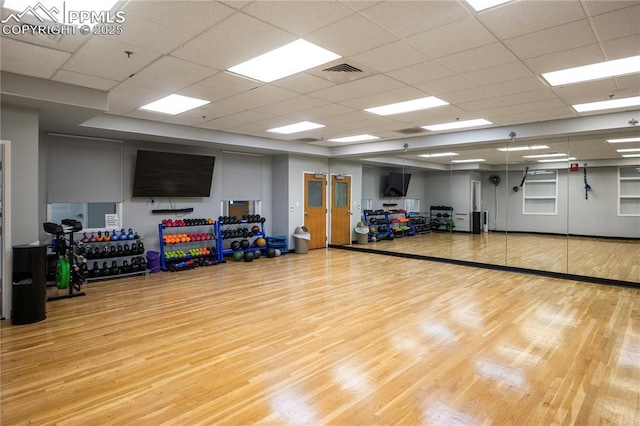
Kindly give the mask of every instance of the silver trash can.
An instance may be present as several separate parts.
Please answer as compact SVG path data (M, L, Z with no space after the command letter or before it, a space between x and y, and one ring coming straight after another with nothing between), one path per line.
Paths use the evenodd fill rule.
M357 240L357 244L367 244L368 242L369 227L364 224L366 223L362 222L358 222L355 229L356 236Z
M294 232L293 237L294 237L295 253L300 254L304 254L308 253L308 247L311 236L307 228L303 226L301 227L297 227Z

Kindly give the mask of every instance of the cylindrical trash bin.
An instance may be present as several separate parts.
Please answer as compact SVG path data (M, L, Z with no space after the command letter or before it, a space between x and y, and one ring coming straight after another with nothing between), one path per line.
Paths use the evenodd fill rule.
M160 259L160 253L155 251L147 251L146 257L147 259L147 266L151 274L152 273L160 272L161 268Z
M369 227L364 224L364 222L358 222L356 227L355 230L357 242L357 244L367 244L368 242Z
M300 254L304 254L308 253L308 246L311 236L307 228L303 226L304 227L297 227L294 232L293 237L294 237L295 253Z

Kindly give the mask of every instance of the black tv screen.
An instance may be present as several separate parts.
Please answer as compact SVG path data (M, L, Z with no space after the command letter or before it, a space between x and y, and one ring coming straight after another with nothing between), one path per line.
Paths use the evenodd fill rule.
M401 197L406 196L411 176L411 174L406 173L390 172L384 187L383 190L383 197Z
M210 156L138 150L136 160L132 197L210 197L215 157Z

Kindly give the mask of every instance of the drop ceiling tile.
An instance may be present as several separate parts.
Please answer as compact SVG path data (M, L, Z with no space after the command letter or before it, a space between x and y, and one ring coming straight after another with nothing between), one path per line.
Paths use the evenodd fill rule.
M383 28L399 37L406 37L415 34L450 23L467 18L470 14L458 2L446 1L385 1L362 12L363 15Z
M70 58L70 53L24 43L3 37L1 41L0 65L3 71L43 78L50 78L62 64Z
M327 105L327 102L307 96L299 96L279 102L270 104L259 108L254 108L255 111L262 112L274 115L285 115Z
M389 43L396 40L392 35L373 23L358 15L351 16L305 36L305 40L320 46L344 57L349 57L367 50L375 48Z
M128 117L136 118L145 120L156 121L163 121L171 115L149 111L141 110L136 110L123 114Z
M173 92L204 79L218 72L219 71L169 56L165 56L149 65L129 79L129 83L153 89L162 90Z
M121 115L135 110L142 106L157 100L169 94L168 92L154 90L126 83L121 83L109 92L108 104L108 113ZM166 114L162 116L166 118Z
M531 111L526 113L528 117L526 121L527 122L544 121L561 119L566 118L576 117L577 115L573 109L569 107L561 107L563 108L546 109Z
M521 59L536 57L594 44L596 41L588 21L585 19L556 27L505 40L504 42L509 49Z
M336 126L340 127L346 123L357 121L369 120L375 118L372 114L362 111L355 111L349 113L341 114L322 118L322 124L329 126Z
M516 61L517 59L513 54L500 43L495 43L445 57L440 59L441 63L459 73L465 73L491 67Z
M549 89L543 89L534 91L514 94L510 95L502 96L501 99L508 104L513 106L517 106L522 104L526 104L534 102L547 100L556 99L554 92Z
M212 76L193 85L181 90L180 93L186 96L201 97L214 101L219 101L248 91L262 86L264 84L221 72Z
M496 124L496 118L516 114L520 114L519 110L511 106L504 106L502 107L494 108L490 109L486 109L482 111L483 117L484 118Z
M591 0L582 0L582 3L590 16L594 16L633 6L636 3L632 1L613 1Z
M518 61L487 68L480 70L471 72L464 74L465 78L479 85L490 85L535 76L525 65Z
M231 107L213 102L194 109L181 113L180 116L196 119L201 123L209 121L214 119L228 116L243 111L243 109L238 107Z
M156 23L142 18L135 15L127 16L126 21L122 24L122 34L106 35L100 37L137 47L163 53L168 53L188 40L193 37L190 33Z
M342 114L347 114L355 111L339 104L330 104L320 107L318 107L290 114L289 117L291 119L295 122L300 121L313 121L320 120L326 117Z
M473 113L471 115L467 114L467 116L461 118L465 119L480 118L486 118L484 115L484 111L498 108L503 107L508 105L506 103L497 98L487 98L489 99L476 100L478 101L465 102L456 104L459 108L469 113Z
M356 55L353 59L360 62L376 71L385 73L429 60L430 58L403 41L397 41L370 50L360 54Z
M355 11L361 11L372 7L378 4L382 3L382 1L357 0L345 0L340 2L347 6Z
M270 85L264 85L252 90L223 100L219 102L222 105L241 108L248 110L257 108L298 96L297 93L284 89Z
M617 87L613 78L600 80L578 84L555 87L552 90L556 93L558 97L570 104L583 103L587 102L604 100L608 99L609 95L616 93Z
M273 85L297 92L305 94L315 91L334 86L335 83L325 79L306 73L300 73L272 82Z
M599 41L607 41L619 38L640 34L640 6L636 0L636 6L623 9L593 17L592 20Z
M58 70L51 79L53 80L75 85L108 91L117 85L119 82L94 76L63 70Z
M496 96L502 96L519 93L545 89L545 84L537 77L527 77L527 78L500 83L492 85L484 86L485 90Z
M478 19L494 34L500 39L511 38L587 18L579 1L519 1L506 4L501 7L488 10L478 14Z
M462 76L458 75L453 76L417 84L416 83L415 87L425 92L433 95L439 97L443 94L477 87L475 84Z
M237 13L173 51L171 55L203 65L222 70L227 69L240 63L296 40L294 36L281 30L242 13Z
M257 1L242 10L242 12L301 37L309 33L352 15L354 11L341 3L333 1L329 2L315 1Z
M236 114L223 117L208 121L197 127L201 127L216 130L224 130L258 121L262 121L272 117L271 115L257 112L255 111L244 111Z
M526 104L521 104L517 106L517 110L522 112L526 112L542 110L549 109L564 108L569 106L565 102L559 99L553 99L549 100L537 102L534 102Z
M475 87L476 88L467 89L448 93L442 96L441 99L448 102L452 104L457 104L479 100L484 99L492 98L493 96L483 88Z
M585 65L604 61L605 59L602 54L600 47L596 44L586 46L577 48L562 52L555 53L534 58L524 60L524 63L534 72L540 74L553 71Z
M496 43L498 40L481 24L473 16L468 18L433 29L410 37L406 39L408 43L421 51L434 58L439 58L463 51L489 44Z
M168 27L189 33L193 35L199 34L234 13L233 9L219 2L209 1L129 1L124 9L129 20L129 15L134 15L163 25ZM240 3L233 1L234 5Z
M617 59L627 57L640 55L640 35L633 35L635 36L626 37L608 41L601 44L607 59Z
M131 74L135 74L160 56L161 54L157 52L140 48L109 39L98 37L92 38L68 60L62 68L66 70L95 76L113 80L122 81L128 78ZM136 53L128 58L124 51L133 51Z
M387 75L406 84L413 85L442 78L451 76L455 73L450 69L436 61L428 61L422 63L413 65L387 73Z

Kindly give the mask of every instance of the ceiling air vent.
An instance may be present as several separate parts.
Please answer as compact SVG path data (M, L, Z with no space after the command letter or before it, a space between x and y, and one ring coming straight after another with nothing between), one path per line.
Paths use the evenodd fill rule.
M426 130L420 127L416 127L412 128L409 128L397 130L395 131L402 134L415 134L425 132Z
M364 77L366 75L361 69L351 65L344 63L327 68L323 69L321 73L325 78L337 84L340 84Z
M337 65L324 69L323 68L323 72L353 72L360 73L364 72L360 69L345 63L344 63Z
M296 140L294 141L306 143L317 142L321 140L321 139L309 137L305 138L294 139Z

